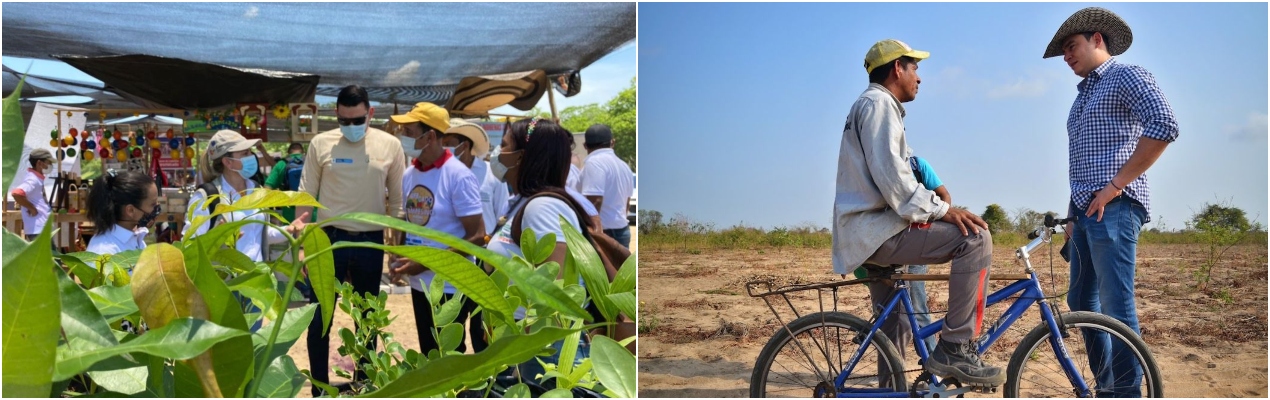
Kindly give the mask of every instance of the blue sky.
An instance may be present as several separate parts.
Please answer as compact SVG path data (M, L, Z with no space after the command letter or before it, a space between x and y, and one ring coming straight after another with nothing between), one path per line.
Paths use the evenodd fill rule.
M631 78L635 77L637 73L636 57L637 41L632 41L603 57L582 70L582 90L575 96L566 98L557 93L556 99L557 109L561 111L567 107L584 105L594 103L605 104L622 90L629 86ZM2 58L4 64L19 72L26 72L28 65L32 65L29 73L101 84L98 80L66 64L56 60L35 60L24 58L7 56ZM516 115L525 113L509 106L503 106L492 112ZM544 95L537 106L543 110L550 110L548 97ZM317 102L322 103L335 101L335 97L317 96ZM376 114L383 116L382 112Z
M1068 201L1066 117L1080 80L1059 58L1040 58L1060 24L1075 11L1094 4L1000 3L958 4L684 4L644 3L639 6L640 62L640 198L640 208L726 227L737 224L766 227L808 224L829 227L842 126L851 105L868 84L862 57L875 41L894 37L932 55L920 64L921 89L916 100L905 104L908 141L916 154L929 160L953 196L953 202L980 214L992 202L1013 213L1017 208L1064 212ZM1117 59L1149 69L1169 100L1180 125L1180 136L1147 173L1151 183L1152 227L1178 228L1207 202L1229 201L1263 224L1267 219L1267 4L1122 3L1103 6L1124 17L1135 35L1131 48Z

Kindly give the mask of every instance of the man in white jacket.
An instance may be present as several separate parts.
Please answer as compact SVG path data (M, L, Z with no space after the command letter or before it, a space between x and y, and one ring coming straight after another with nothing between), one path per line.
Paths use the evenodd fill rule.
M925 365L926 370L943 377L954 376L963 384L993 386L1003 383L1005 378L1000 368L987 365L979 358L974 344L981 327L992 246L991 238L984 220L966 210L952 207L918 182L907 161L913 152L907 145L903 120L905 113L902 103L914 100L921 81L917 74L918 62L930 56L928 52L914 50L899 40L888 39L876 43L866 54L865 65L871 83L853 105L845 123L840 149L833 220L833 263L836 274L847 274L864 265L872 272L883 270L878 265L906 265L951 263L948 311L938 344ZM905 345L912 343L911 331L901 313L893 313L882 328L905 355ZM872 283L870 289L875 308L891 295L891 286L883 283Z

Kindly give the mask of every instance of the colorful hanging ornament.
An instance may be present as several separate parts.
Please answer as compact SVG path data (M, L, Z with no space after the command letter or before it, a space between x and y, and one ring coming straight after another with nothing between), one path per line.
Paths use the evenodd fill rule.
M195 158L195 150L191 147L186 147L185 150L185 156L187 159L191 159L191 160Z
M94 159L95 157L93 152L89 151L85 151L81 153L82 157L85 161L90 161Z
M278 104L273 107L273 114L276 118L281 119L286 119L290 117L291 112L289 107L285 104Z
M185 139L185 145L188 146L194 146L196 142L195 138L192 136L187 136Z
M157 149L151 149L151 157L154 158L161 158L162 156L162 150L155 148Z
M91 139L87 139L82 143L84 143L84 147L89 150L96 149L96 141L95 141Z
M174 150L180 148L181 143L179 139L171 139L169 142L169 147Z
M76 153L76 150L72 148L66 150L66 156L71 158L75 157Z
M66 112L66 117L71 117L73 116L73 112L69 111Z
M170 128L165 132L165 134L166 138L171 139L175 137L175 133L174 129Z
M72 127L71 127L69 131L69 135L72 136L78 136L78 131L76 128Z
M131 152L132 157L136 158L140 158L143 154L141 148L139 147L134 147Z
M113 133L113 138L117 140L122 138L122 133L117 126L114 130Z
M56 156L59 161L64 160L66 156L66 152L62 149L58 149L56 152Z
M50 137L53 139L58 139L60 138L60 134L58 130L56 129L52 129L50 133Z
M145 138L148 139L154 139L157 137L157 133L153 130L149 130L151 131L146 132Z
M74 137L67 136L69 137L62 138L62 146L60 147L67 147L75 145L75 141Z
M60 147L61 141L55 138L50 140L50 146L53 147Z
M180 151L178 150L171 150L170 154L171 156L171 158L176 159L180 158Z
M111 154L110 150L105 146L102 146L98 151L98 155L103 158L109 158Z
M157 139L152 139L148 141L150 147L154 149L159 149L161 146L161 142Z
M118 161L123 162L127 161L128 157L127 153L123 151L115 152L115 156Z
M113 147L117 150L124 150L128 145L126 141L122 139L116 139L113 143Z

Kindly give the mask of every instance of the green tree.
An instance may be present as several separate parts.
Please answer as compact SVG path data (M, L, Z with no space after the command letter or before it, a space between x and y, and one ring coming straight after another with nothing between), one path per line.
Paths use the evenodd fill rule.
M1196 232L1203 243L1208 246L1207 255L1197 270L1193 272L1193 276L1196 280L1196 288L1202 291L1208 290L1208 284L1211 280L1211 271L1222 259L1226 252L1252 232L1261 230L1260 224L1250 224L1243 210L1225 203L1213 204L1206 203L1201 211L1195 214L1187 224L1187 228Z
M607 104L607 110L610 116L609 124L613 131L615 138L614 150L617 156L628 163L632 170L636 169L637 106L636 108L637 98L636 88L637 78L633 77L628 88L621 92Z
M1004 232L1013 228L1004 209L999 204L990 204L985 210L981 217L988 225L991 232Z

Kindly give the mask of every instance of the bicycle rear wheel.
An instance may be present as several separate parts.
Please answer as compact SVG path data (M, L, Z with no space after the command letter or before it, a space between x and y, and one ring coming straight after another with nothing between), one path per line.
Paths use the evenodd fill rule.
M836 312L821 312L807 315L778 330L761 351L753 370L750 388L750 397L835 397L834 381L861 347L860 342L871 327L866 321L846 313ZM907 386L903 374L903 363L891 342L880 333L875 335L844 384L844 390L864 393L907 392Z
M1094 393L1103 392L1108 394L1112 392L1137 394L1133 397L1163 397L1163 377L1151 353L1142 339L1124 324L1106 315L1090 312L1070 312L1062 315L1060 319L1064 345L1079 374ZM1043 321L1022 339L1012 356L1007 369L1007 380L1004 386L1004 397L1072 397L1078 394L1059 363L1059 356L1049 343L1051 332ZM1101 368L1096 372L1091 366L1088 349L1091 343L1122 344L1130 352L1140 368L1120 366L1113 368ZM1105 372L1104 381L1128 382L1127 387L1099 386L1097 372ZM1133 379L1134 374L1140 374L1140 379ZM1140 381L1136 386L1131 383L1135 380Z

